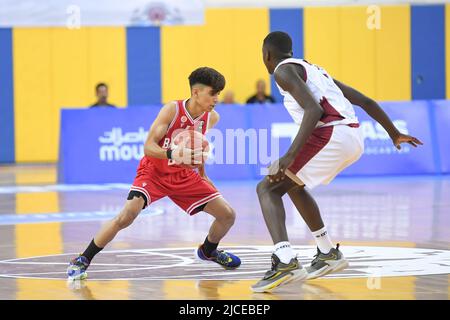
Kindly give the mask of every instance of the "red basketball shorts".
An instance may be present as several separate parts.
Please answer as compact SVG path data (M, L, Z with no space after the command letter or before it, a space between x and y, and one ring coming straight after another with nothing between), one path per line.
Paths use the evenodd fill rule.
M147 205L167 196L176 204L190 215L200 212L202 207L209 202L221 196L217 189L216 189L199 175L196 171L190 170L184 170L176 173L164 174L152 167L147 166L138 168L136 177L129 191L137 191L143 194L147 201Z

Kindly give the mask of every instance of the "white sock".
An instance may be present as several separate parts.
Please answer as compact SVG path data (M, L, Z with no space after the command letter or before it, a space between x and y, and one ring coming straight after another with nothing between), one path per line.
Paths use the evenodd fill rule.
M288 264L291 260L291 259L295 257L295 254L291 247L290 243L288 241L285 241L277 243L276 242L274 252L280 260L283 263Z
M312 234L316 242L317 246L322 253L327 254L334 247L328 234L326 227L325 226L319 230L312 232Z

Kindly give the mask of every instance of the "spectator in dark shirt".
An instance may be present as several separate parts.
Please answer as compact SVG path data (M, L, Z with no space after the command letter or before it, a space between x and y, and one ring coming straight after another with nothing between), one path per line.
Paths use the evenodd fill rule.
M92 107L90 108L99 107L116 107L115 105L108 103L107 98L108 100L108 86L104 83L98 83L96 86L96 90L97 102L89 107Z
M256 86L256 94L247 99L246 104L258 103L262 104L267 103L275 103L275 99L270 95L266 95L265 90L266 88L265 81L261 79L257 81Z

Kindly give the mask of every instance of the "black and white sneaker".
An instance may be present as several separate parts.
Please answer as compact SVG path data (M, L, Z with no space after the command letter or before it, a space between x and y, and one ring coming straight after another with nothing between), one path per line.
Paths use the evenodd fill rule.
M348 261L345 258L341 251L339 251L339 244L337 244L336 248L332 248L327 254L322 253L317 247L317 253L312 261L310 266L306 268L308 275L307 279L309 280L324 276L330 273L340 271L348 267L349 265Z
M251 288L253 292L269 292L281 285L289 283L295 280L302 280L306 279L307 275L306 271L299 262L296 257L292 258L288 264L282 263L278 257L274 254L272 254L272 268L266 272L263 278L254 285Z

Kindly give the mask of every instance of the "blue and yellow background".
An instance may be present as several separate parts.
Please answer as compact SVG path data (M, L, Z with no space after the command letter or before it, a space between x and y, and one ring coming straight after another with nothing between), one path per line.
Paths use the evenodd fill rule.
M60 108L75 108L86 107L95 101L95 86L99 81L109 84L110 102L120 106L157 104L189 96L188 75L198 66L213 66L225 75L227 82L226 90L233 90L238 102L243 103L255 90L255 81L260 78L271 81L262 62L261 42L268 32L278 30L286 31L292 36L294 43L294 54L324 67L336 78L380 101L405 101L419 99L450 99L450 4L417 6L381 6L381 29L371 29L366 26L369 14L366 7L311 7L292 9L206 9L204 26L136 27L86 27L76 30L61 28L0 28L0 162L53 162L58 160L59 126ZM268 89L281 101L272 83Z

